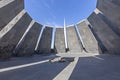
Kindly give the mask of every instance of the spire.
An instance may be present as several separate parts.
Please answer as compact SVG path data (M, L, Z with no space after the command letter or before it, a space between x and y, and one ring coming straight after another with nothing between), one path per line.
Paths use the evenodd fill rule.
M64 29L66 26L66 22L64 17Z
M66 22L64 17L64 31L65 43L66 51L68 48L67 38L66 27Z

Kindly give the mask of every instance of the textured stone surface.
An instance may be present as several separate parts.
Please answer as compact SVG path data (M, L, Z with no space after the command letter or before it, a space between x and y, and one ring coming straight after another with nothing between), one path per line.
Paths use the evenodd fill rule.
M64 33L64 29L62 28L57 28L56 31L55 44L57 54L58 53L64 53L65 51L65 42Z
M120 6L120 0L111 0L111 2L119 6Z
M4 0L0 1L1 6L0 7L0 31L4 26L5 28L5 24L6 25L19 13L22 9L23 11L24 5L24 0L8 0L10 1L6 0L2 1ZM7 5L6 6L6 4L7 4Z
M86 21L84 21L80 23L79 22L78 27L79 31L81 35L81 37L83 41L85 48L86 51L92 53L93 52L94 53L98 53L99 52L98 49L98 43L93 34L88 26L88 24L86 24Z
M120 36L120 30L118 26L119 25L117 25L107 18L100 10L96 9L95 11L100 18L113 30L116 34Z
M51 52L51 48L52 36L52 32L53 28L49 27L46 26L44 30L39 44L38 49L38 53L50 53Z
M117 30L120 31L120 13L119 15L120 11L120 5L118 5L117 5L113 3L118 3L119 4L120 2L119 0L98 0L97 7L111 22L111 23L115 24L119 29Z
M0 0L0 8L1 8L13 2L14 1L16 0Z
M103 55L92 56L80 57L77 63L76 61L75 61L71 63L65 62L61 63L61 62L52 63L52 64L47 61L46 60L55 58L52 56L46 56L42 57L37 55L38 56L27 58L19 58L13 59L10 61L0 62L0 67L3 71L4 68L6 71L0 72L0 79L3 80L21 80L22 77L22 80L54 80L55 78L55 77L59 76L60 78L56 80L120 80L120 65L119 60L120 62L120 56L117 56L105 54ZM31 66L16 69L14 68L13 67L22 65L26 65L35 63L39 63L37 62L42 62L38 64L30 65ZM13 68L13 70L9 70L10 66L11 67ZM74 64L76 66L73 68ZM8 69L9 71L6 70ZM70 65L71 64L73 65Z
M109 53L116 54L120 54L120 37L112 31L112 29L106 24L105 23L99 16L98 17L96 13L92 13L92 14L88 19L92 26L97 35L100 39L106 48L109 52Z
M71 53L75 53L82 52L82 48L81 43L77 35L77 33L74 26L70 26L66 28L67 33L68 45L69 49Z
M18 56L28 56L33 54L35 49L36 44L39 36L40 30L41 32L42 25L38 24L39 23L34 23L34 24L31 29L30 29L25 37L16 50L17 50L15 54Z
M3 52L0 53L0 58L5 57L4 55L8 54L11 55L13 50L21 38L27 28L31 21L32 20L28 14L26 13L17 23L7 34L0 39L0 48ZM5 48L7 49L4 49Z
M120 10L120 1L118 0L98 0L97 4L97 8L94 12L88 19L90 23L90 25L83 23L78 24L80 33L86 48L87 52L95 52L99 51L100 52L102 48L102 51L107 51L110 53L116 54L120 54L120 14L119 16ZM31 21L32 21L31 17L25 12L24 7L24 0L0 0L0 58L9 58L11 55L14 49L18 43L22 38L29 26ZM23 55L24 54L33 53L35 46L37 38L38 38L39 32L41 29L41 28L37 26L40 24L35 23L34 25L28 32L23 39L19 48L18 53L19 54ZM51 50L52 34L53 29L49 27L46 27L41 38L40 42L38 47L39 53L50 53ZM69 27L68 29L67 27L68 46L69 46L70 52L75 53L75 52L79 53L82 51L81 46L79 43L79 39L77 39L76 31L75 31L74 27ZM58 28L56 29L55 44L55 51L58 53L64 53L66 52L65 45L64 28ZM95 39L94 37L95 35Z
M0 32L0 38L1 38L11 30L16 24L23 16L26 12L25 10L22 10L19 14L6 25Z

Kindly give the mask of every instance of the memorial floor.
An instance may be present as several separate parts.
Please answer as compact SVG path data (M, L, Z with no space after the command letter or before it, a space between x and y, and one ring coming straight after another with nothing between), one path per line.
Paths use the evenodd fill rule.
M64 54L54 55L46 56L36 55L32 57L25 57L17 58L13 58L8 61L1 61L0 64L0 80L120 80L120 68L119 70L120 65L119 60L120 62L120 56L113 55L107 54L100 54L102 55L95 54L91 54L87 53L89 54L68 54L67 56ZM57 61L58 58L58 61L60 57L70 58L74 58L74 60L73 62L63 61L64 62ZM56 61L51 63L51 62L48 61L52 59L56 59ZM77 57L78 56L80 57Z

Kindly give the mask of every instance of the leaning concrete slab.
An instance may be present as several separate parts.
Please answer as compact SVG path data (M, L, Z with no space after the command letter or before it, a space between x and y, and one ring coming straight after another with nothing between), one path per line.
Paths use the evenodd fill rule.
M22 40L20 44L18 44L18 46L16 48L15 52L16 56L28 56L33 55L36 44L39 36L39 32L41 31L42 25L41 25L37 23L34 22L30 25L32 26L29 31L28 30L25 36L24 35L23 42Z
M118 0L98 0L97 7L105 16L106 17L113 23L118 26L119 30L118 31L120 30L120 5L113 4L116 3L120 3L120 1Z
M52 32L53 28L51 27L46 26L43 32L39 45L37 50L39 54L40 52L40 54L43 53L50 53L51 52L51 48L52 36Z
M98 43L93 34L88 26L87 22L86 24L87 21L84 21L78 24L77 25L82 38L85 48L86 51L90 53L98 53L99 52L98 49L99 45L98 47Z
M111 2L119 6L120 6L120 0L111 0Z
M31 21L32 20L30 16L26 13L25 15L24 13L24 15L16 24L9 32L0 39L0 52L1 50L0 54L0 58L5 58L10 57L13 51L13 50L21 38L27 28Z
M78 37L77 34L75 27L76 26L70 26L66 28L67 33L68 45L70 53L77 53L82 52L82 47L81 42L80 42Z
M65 51L65 42L64 33L64 29L62 28L57 28L56 31L55 44L57 54L58 53L64 53Z
M103 14L100 10L96 8L95 11L98 16L111 28L116 34L120 36L120 28L118 27L119 26L114 23Z
M93 13L92 14L88 19L93 28L93 29L96 33L97 35L100 39L106 48L109 52L109 53L116 54L120 54L119 51L120 53L120 45L119 47L120 43L120 37L116 34L115 34L111 28L106 24L105 23L98 15L97 17L97 15L95 12Z
M23 10L14 18L5 26L4 27L0 32L0 39L12 29L15 25L23 16L26 12L27 11Z
M16 0L0 0L0 8L1 8L13 2L14 1Z
M0 8L0 30L6 26L21 10L23 10L24 6L24 0L8 0L10 1L6 0L2 0L1 2L0 0L0 5L1 3Z

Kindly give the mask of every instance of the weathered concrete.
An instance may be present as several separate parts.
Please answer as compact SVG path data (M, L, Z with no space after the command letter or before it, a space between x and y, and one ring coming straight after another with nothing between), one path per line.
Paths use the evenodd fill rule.
M57 54L58 53L64 53L65 51L65 42L64 33L64 29L62 28L57 28L56 31L55 44Z
M79 58L79 59L78 63L75 68L69 79L70 80L119 80L120 78L120 68L119 70L120 64L115 61L119 61L120 57L119 56L107 55L100 55L98 56L85 57Z
M51 48L52 36L52 32L53 28L52 27L48 27L46 26L44 30L39 44L38 49L37 48L38 53L50 53L51 52Z
M119 6L120 6L120 1L118 0L112 0L110 1Z
M9 32L0 39L0 58L6 58L11 56L13 50L17 44L24 33L31 21L32 20L28 14L26 13L17 23Z
M104 45L101 40L98 36L94 30L92 26L89 22L88 19L87 21L89 24L88 25L93 34L96 39L98 43L98 47L99 53L106 53L107 51L106 47Z
M16 0L0 0L0 8L1 8L13 2L14 1Z
M98 0L97 5L97 7L105 16L107 18L112 22L109 23L112 23L118 27L119 28L117 28L119 32L120 30L120 13L119 15L120 11L120 5L118 5L117 5L113 3L118 3L119 4L120 2L119 0Z
M70 52L71 53L75 53L82 52L82 47L81 42L80 42L78 37L77 34L76 29L75 31L75 26L70 26L66 28L67 33L68 45Z
M41 31L42 25L38 24L39 23L34 23L32 26L32 27L27 33L23 39L23 41L21 41L21 42L17 47L15 51L16 56L29 56L34 54L35 47L38 39L39 33Z
M120 56L119 56L104 54L105 55L101 55L81 57L79 59L77 63L76 59L74 62L70 63L65 62L61 63L61 62L52 63L52 64L48 62L48 60L54 58L53 56L46 56L42 57L38 55L34 56L36 57L24 58L15 58L10 60L12 61L4 62L0 62L0 79L3 80L21 80L21 76L22 78L22 80L53 80L58 76L60 77L56 79L59 80L120 80L120 63L117 61L120 61ZM28 67L25 67L26 66Z
M55 41L53 40L52 42L52 32L53 28L48 27L44 29L43 33L40 37L39 35L40 40L40 44L39 42L39 38L38 41L39 45L35 48L35 47L39 33L39 32L41 29L41 28L37 26L40 24L35 23L34 25L30 23L33 21L29 15L28 15L24 9L24 0L0 0L0 58L6 58L10 57L16 45L20 43L20 44L17 50L19 55L22 55L31 54L35 51L33 49L37 50L38 47L38 53L50 53L51 49L53 49L58 53L64 53L66 52L66 48L68 48L66 43L68 42L69 48L71 53L79 53L82 51L81 47L85 48L87 52L95 53L103 51L109 51L109 53L118 54L119 54L120 50L120 25L120 14L119 16L120 10L120 1L116 0L98 0L97 7L93 14L88 18L90 24L86 24L85 22L78 24L80 35L77 35L76 33L76 29L72 26L68 28L67 29L68 34L66 35L63 34L66 33L66 32L65 28L57 28L56 30ZM80 40L78 39L81 39L82 46L80 43ZM55 43L53 46L52 44L55 42ZM31 26L29 25L33 25L33 27ZM78 28L77 31L78 33ZM68 41L67 39L68 36ZM84 42L84 47L83 45ZM81 38L80 36L81 34Z
M22 10L19 14L6 25L0 32L0 38L1 38L11 30L15 25L23 16L26 12L25 10Z
M109 52L109 53L116 54L120 54L120 37L112 31L112 29L106 24L105 23L98 15L97 17L97 15L95 12L93 13L92 14L88 19L93 28L93 29L96 33L97 35L100 39L106 48Z
M77 23L79 31L81 35L85 48L86 51L92 53L93 52L94 53L98 53L99 52L98 49L98 43L93 34L88 26L89 25L85 22L87 21L84 21L82 22L78 24Z
M8 0L10 1L6 0L2 0L1 2L0 0L0 30L8 24L22 9L23 11L24 5L24 0Z
M100 10L96 9L95 10L96 14L109 26L119 37L120 35L120 31L118 25L117 25L107 18Z
M69 63L54 63L56 64L52 63L54 64L49 63L49 59L55 58L51 56L47 57L42 57L38 55L36 57L26 58L19 59L15 59L9 62L5 63L0 63L0 67L2 66L3 68L8 67L18 66L23 65L29 65L27 64L31 65L26 67L10 70L11 71L0 72L0 79L3 80L9 80L7 79L12 80L21 80L22 77L22 80L53 80L53 78L59 74ZM6 76L8 77L3 77Z

